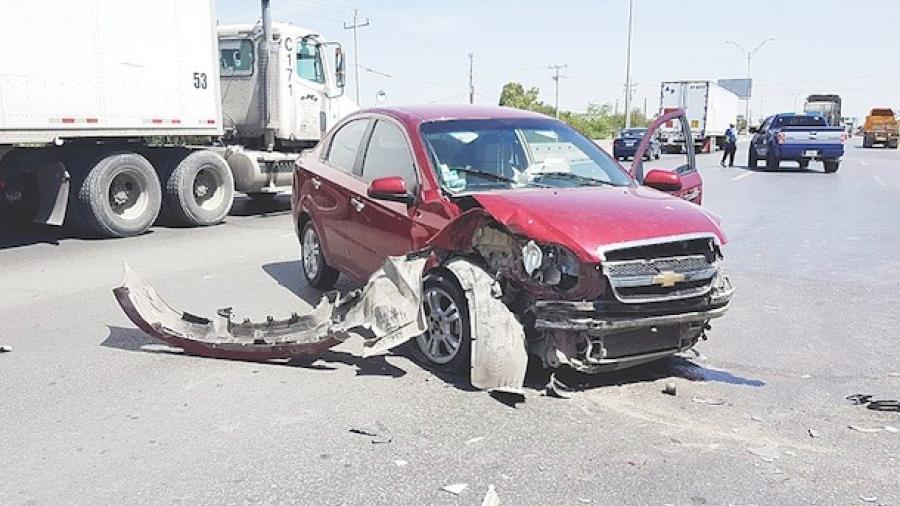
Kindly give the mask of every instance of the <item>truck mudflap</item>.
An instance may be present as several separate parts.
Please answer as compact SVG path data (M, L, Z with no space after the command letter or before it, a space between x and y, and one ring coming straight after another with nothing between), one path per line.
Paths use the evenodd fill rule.
M342 297L335 291L324 294L322 300L307 314L294 314L286 319L276 319L270 316L264 321L234 321L231 308L219 309L215 317L207 318L174 309L148 284L126 265L122 285L113 290L119 305L134 324L149 335L172 346L180 348L189 354L217 358L259 361L319 354L355 336L363 340L364 357L382 352L399 345L424 332L425 326L422 311L422 274L427 257L424 253L416 253L401 257L390 257L370 278L364 287Z

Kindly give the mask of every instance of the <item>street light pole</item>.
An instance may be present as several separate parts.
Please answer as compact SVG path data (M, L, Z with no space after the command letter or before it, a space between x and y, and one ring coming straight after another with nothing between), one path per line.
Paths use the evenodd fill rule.
M768 37L760 42L754 49L747 51L745 48L733 41L727 41L725 43L733 46L747 57L747 77L748 81L751 80L751 61L754 55L768 42L777 40L774 37ZM746 101L745 121L748 129L750 125L750 102L752 93L752 89L748 89L748 95Z
M354 59L355 93L356 103L360 104L360 89L359 66L359 56L358 33L358 28L369 26L369 22L368 18L363 24L358 21L358 10L354 8L353 15L353 23L349 25L344 22L344 29L353 29Z
M632 91L630 70L631 62L632 23L633 17L633 6L634 0L629 0L628 20L627 29L626 71L625 80L625 128L630 128L631 124L631 95Z

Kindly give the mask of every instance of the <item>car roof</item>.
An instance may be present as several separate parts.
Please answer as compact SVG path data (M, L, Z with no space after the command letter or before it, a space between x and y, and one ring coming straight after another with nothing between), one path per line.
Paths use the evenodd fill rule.
M549 117L535 112L507 107L472 105L465 104L457 105L433 105L407 105L372 108L359 111L359 113L374 113L392 116L405 121L415 123L449 120L492 119L507 119L530 118L549 119Z

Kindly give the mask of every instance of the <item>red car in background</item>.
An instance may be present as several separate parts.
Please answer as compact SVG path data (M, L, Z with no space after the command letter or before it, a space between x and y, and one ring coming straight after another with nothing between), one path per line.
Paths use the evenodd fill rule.
M653 360L692 347L708 327L706 322L726 311L733 290L718 266L725 237L714 217L698 205L703 191L691 151L685 164L673 171L654 169L644 174L639 155L628 172L593 142L560 121L531 112L497 107L457 106L413 106L362 110L343 119L320 143L297 160L293 183L293 214L300 243L303 274L310 285L323 289L331 288L341 272L360 282L368 278L387 258L430 247L433 251L424 282L424 310L428 331L415 341L427 361L450 370L463 370L468 364L473 331L465 284L447 264L461 257L488 275L496 285L499 299L523 326L529 349L550 366L568 365L589 373ZM639 153L661 123L672 118L670 113L649 128Z

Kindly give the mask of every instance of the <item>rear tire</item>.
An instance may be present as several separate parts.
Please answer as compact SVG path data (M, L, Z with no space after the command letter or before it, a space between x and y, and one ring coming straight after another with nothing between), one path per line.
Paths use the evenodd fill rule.
M321 242L311 219L304 224L301 234L301 264L304 277L309 285L321 290L329 290L334 286L339 276L339 272L327 264Z
M766 171L774 171L779 169L780 165L780 160L779 160L770 154L766 158Z
M445 273L437 273L426 277L423 284L423 312L425 316L427 328L423 334L415 339L417 351L429 366L439 370L455 373L463 373L469 369L471 354L471 331L467 299L453 277Z
M863 143L863 147L866 148L871 148L873 145L873 140L869 135L865 135L864 138Z
M192 152L178 163L174 170L168 175L165 185L165 197L166 215L179 224L189 226L206 226L219 223L225 219L232 207L234 190L234 180L229 166L222 156L212 151L203 150Z
M101 237L125 237L138 235L146 231L155 221L160 212L162 197L161 187L157 175L149 161L141 155L129 152L120 152L105 156L84 172L76 175L71 196L71 210L77 226L85 233Z
M835 160L826 160L823 162L825 173L835 173L839 168L839 161Z

